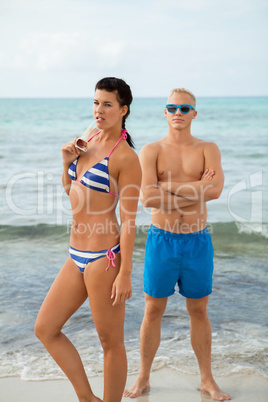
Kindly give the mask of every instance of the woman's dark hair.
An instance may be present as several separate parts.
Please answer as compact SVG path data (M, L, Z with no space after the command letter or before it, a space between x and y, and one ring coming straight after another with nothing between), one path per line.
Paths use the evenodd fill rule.
M131 90L128 84L124 80L113 77L106 77L97 82L96 87L95 85L95 90L104 90L110 92L116 92L116 96L119 103L122 108L125 104L128 108L127 112L125 116L123 116L122 123L122 128L125 129L125 121L130 113L130 105L133 99ZM131 137L127 131L127 141L130 146L134 149L134 143Z

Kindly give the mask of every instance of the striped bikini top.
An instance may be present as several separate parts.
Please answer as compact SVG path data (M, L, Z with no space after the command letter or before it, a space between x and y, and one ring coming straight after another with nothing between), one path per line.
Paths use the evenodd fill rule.
M78 181L85 186L91 189L111 194L118 196L118 194L112 193L110 190L110 179L109 175L108 164L109 158L113 151L120 141L122 139L127 139L127 130L123 129L120 137L109 153L107 157L106 157L101 161L95 164L95 165L85 172L81 180L81 181L77 179L77 175L76 170L79 157L70 165L68 172L69 177L73 180ZM88 142L98 134L101 132L99 131L90 138Z

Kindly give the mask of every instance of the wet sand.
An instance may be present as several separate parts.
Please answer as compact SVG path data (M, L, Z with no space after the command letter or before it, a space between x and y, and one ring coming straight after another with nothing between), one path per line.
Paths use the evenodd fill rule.
M199 376L193 376L182 374L170 369L165 368L153 372L151 376L151 389L150 391L135 399L138 402L205 402L212 401L211 397L198 391L199 384ZM67 380L43 381L24 381L18 378L0 378L0 402L77 402L77 398L71 384ZM233 400L237 402L266 402L268 399L268 379L262 376L241 374L233 374L226 377L215 378L221 388L230 394ZM90 381L94 393L101 398L103 390L103 377L92 377ZM135 375L128 376L127 386L131 386L136 377ZM122 398L123 402L134 400L128 398Z

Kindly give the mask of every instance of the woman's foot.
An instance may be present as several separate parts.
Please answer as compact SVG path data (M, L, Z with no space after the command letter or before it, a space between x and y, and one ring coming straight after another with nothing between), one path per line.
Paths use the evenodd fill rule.
M80 402L103 402L102 400L94 395L93 394L92 398L88 399L82 399L78 401Z

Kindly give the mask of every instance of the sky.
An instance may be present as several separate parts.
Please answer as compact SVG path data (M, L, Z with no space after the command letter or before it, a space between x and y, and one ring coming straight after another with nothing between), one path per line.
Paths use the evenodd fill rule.
M268 0L155 0L100 0L0 0L0 97L93 97L95 82L106 76L115 76L123 79L131 86L134 97L166 97L173 87L186 87L199 96L268 96Z

